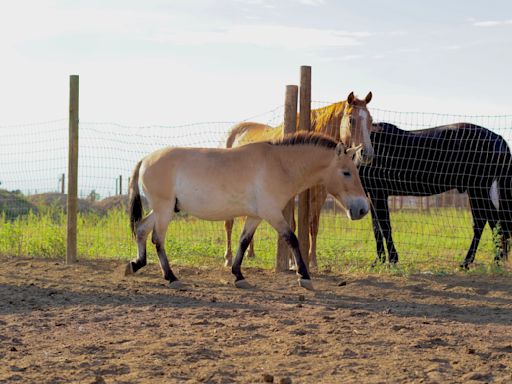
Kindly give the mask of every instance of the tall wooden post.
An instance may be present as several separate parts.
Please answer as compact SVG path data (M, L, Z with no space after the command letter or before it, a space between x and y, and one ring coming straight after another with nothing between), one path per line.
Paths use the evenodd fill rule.
M77 258L77 222L78 164L78 149L79 107L79 75L70 75L70 82L69 107L69 137L68 160L68 183L67 206L67 236L66 263L69 264L76 262Z
M294 85L287 85L286 88L285 99L284 120L283 133L287 134L296 132L297 120L298 86ZM281 272L289 270L289 250L285 241L279 236L278 241L275 268L276 272ZM294 197L286 206L283 211L283 215L288 223L291 223L293 219L295 202L294 204Z
M311 66L301 66L300 71L300 105L299 126L299 130L304 131L311 131ZM298 237L301 254L307 266L309 266L309 209L310 191L306 190L299 195L298 218Z
M122 192L122 175L119 175L119 195L120 195L124 194Z

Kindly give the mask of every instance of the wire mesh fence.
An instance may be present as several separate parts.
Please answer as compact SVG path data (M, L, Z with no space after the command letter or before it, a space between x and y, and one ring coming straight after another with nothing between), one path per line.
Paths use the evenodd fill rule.
M215 122L175 126L127 126L114 123L80 121L78 189L79 193L78 258L96 257L131 258L136 254L136 248L130 234L126 209L129 177L136 162L151 151L167 146L210 147L223 147L228 133L234 122ZM65 119L39 124L0 127L0 133L4 139L0 145L0 160L3 166L0 176L1 200L0 252L4 254L55 257L64 257L66 242L65 217L68 123ZM389 205L395 246L400 256L401 264L419 270L452 267L462 261L473 238L472 218L467 195L453 189L442 194L434 193L430 196L389 196ZM367 268L376 257L376 246L370 214L360 221L351 222L329 197L321 214L317 245L318 264L322 268ZM172 261L182 262L221 263L225 248L224 223L203 221L187 216L185 211L170 223L165 246ZM387 122L405 130L415 130L459 122L467 122L483 126L500 135L510 144L512 137L512 115L502 116L451 115L428 113L409 113L370 109L374 122ZM256 260L248 262L266 266L272 266L278 240L275 231L264 223L256 232L255 241ZM491 231L486 228L475 260L488 265L496 253ZM246 119L276 126L282 124L282 106L272 111ZM235 244L242 228L238 219L232 239ZM329 103L315 102L313 108L324 106Z

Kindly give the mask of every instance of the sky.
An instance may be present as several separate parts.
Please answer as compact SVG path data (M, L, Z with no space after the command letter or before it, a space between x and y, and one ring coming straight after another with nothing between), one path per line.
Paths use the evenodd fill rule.
M67 168L67 123L70 74L80 76L80 128L79 192L83 195L94 189L104 197L115 193L115 179L120 175L127 179L135 161L153 149L173 144L218 146L232 123L248 119L277 125L282 117L285 85L298 84L300 65L312 66L312 99L316 102L343 101L352 90L362 98L371 90L374 96L369 106L374 119L394 122L406 129L422 128L456 120L465 120L486 126L504 128L507 140L512 143L512 1L432 0L426 1L406 0L190 0L184 1L143 0L67 0L0 0L0 126L3 139L0 145L0 181L5 189L19 189L28 193L58 190L60 176ZM505 120L469 117L476 115L509 115ZM382 111L423 112L428 114L387 114ZM175 127L163 132L156 125ZM449 114L443 121L436 114Z
M312 66L312 100L332 102L343 100L351 90L363 98L370 89L374 96L370 106L374 108L397 111L415 111L470 115L512 114L512 1L436 0L425 1L371 0L279 0L112 1L107 0L67 1L2 1L0 5L0 51L2 55L0 78L0 125L27 123L67 118L69 74L80 75L80 120L89 122L106 121L130 125L167 124L171 125L213 121L239 121L279 107L283 104L285 85L298 83L300 65Z

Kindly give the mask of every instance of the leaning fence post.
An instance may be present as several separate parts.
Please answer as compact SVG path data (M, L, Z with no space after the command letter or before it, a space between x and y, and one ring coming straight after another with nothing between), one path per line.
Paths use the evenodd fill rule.
M68 183L67 206L67 236L66 263L69 264L76 262L77 258L77 220L78 164L78 136L79 114L79 75L70 75L70 82L69 107L69 136L68 159Z
M284 119L283 134L295 133L296 129L298 92L298 86L294 85L286 85ZM289 270L289 250L285 241L279 236L278 241L275 268L276 272L281 272ZM283 215L286 221L291 224L293 219L294 211L294 198L289 201L283 211Z
M311 66L301 66L300 71L300 97L299 130L304 131L311 131ZM306 190L299 195L298 218L298 237L300 249L303 259L307 266L309 266L309 209L310 191Z

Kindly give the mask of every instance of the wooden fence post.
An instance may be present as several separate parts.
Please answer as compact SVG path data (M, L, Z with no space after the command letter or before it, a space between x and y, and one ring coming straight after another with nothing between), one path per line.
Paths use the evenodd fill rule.
M120 195L124 194L122 192L122 175L119 175L119 195Z
M70 82L69 107L69 137L68 160L68 183L67 206L67 236L66 263L69 264L76 262L77 258L77 221L78 165L78 151L79 147L78 143L79 113L79 75L70 75Z
M299 130L304 131L311 131L311 66L301 66L300 71L300 99L299 122ZM309 209L310 191L306 190L299 195L298 218L298 237L300 249L303 259L307 266L309 266Z
M295 133L296 129L298 92L298 86L294 85L286 85L284 119L283 134ZM290 251L285 241L279 235L278 240L276 257L275 272L281 272L289 270L289 257ZM283 211L283 215L288 223L292 223L294 212L295 203L294 198L289 201Z

